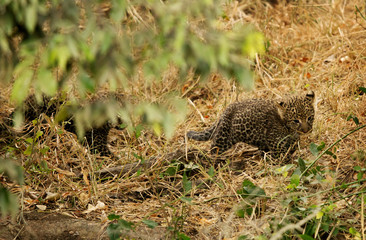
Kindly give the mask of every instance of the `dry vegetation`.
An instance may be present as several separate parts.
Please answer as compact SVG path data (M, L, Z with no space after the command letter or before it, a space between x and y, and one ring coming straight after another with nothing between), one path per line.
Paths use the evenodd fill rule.
M124 130L115 131L110 135L111 147L118 160L91 155L78 143L75 136L67 132L59 133L61 127L54 124L51 118L43 127L44 134L34 147L38 150L48 146L50 150L45 154L35 153L29 156L18 153L26 150L27 142L19 140L16 144L16 156L26 169L26 184L20 189L8 183L14 192L22 191L22 211L39 210L36 205L45 205L48 211L64 212L79 218L92 219L108 224L107 216L112 213L120 215L123 219L137 224L136 232L129 232L126 236L143 239L174 238L179 231L193 239L234 239L245 234L249 239L261 235L269 237L278 230L277 224L296 223L312 213L296 210L295 206L307 208L312 205L325 206L333 202L336 208L325 215L340 221L331 221L331 227L343 227L338 236L352 237L348 230L351 226L360 232L364 230L360 200L363 184L341 190L331 191L332 187L358 180L354 166L366 167L365 156L355 155L355 151L366 150L366 133L364 128L356 132L336 145L334 152L338 157L323 156L315 164L321 167L324 180L309 182L303 190L291 191L288 187L294 166L288 175L276 173L276 169L288 163L266 161L254 150L248 153L248 146L241 145L229 152L227 160L210 164L204 156L210 143L187 142L184 136L188 129L202 129L214 122L226 106L234 101L249 98L276 98L289 94L296 94L309 89L316 93L316 116L313 131L302 138L300 149L296 154L306 160L315 160L308 147L311 142L319 144L324 141L327 147L356 127L355 121L346 121L351 113L362 123L366 123L366 94L361 94L359 87L366 87L366 20L355 14L355 5L363 11L366 2L341 0L327 1L282 1L274 6L259 0L227 3L226 16L219 26L228 30L239 23L252 24L268 38L268 50L265 55L257 57L255 66L256 82L254 91L245 92L232 80L228 80L214 74L208 82L203 84L189 76L184 86L177 84L174 70L164 80L144 88L143 79L128 93L139 101L155 101L173 88L178 88L182 96L191 99L187 120L179 126L172 140L168 141L163 137L157 137L149 131L143 131L138 137ZM235 213L247 203L237 192L241 187L244 180L249 180L265 191L267 198L257 198L251 205L253 212L241 218ZM136 173L101 178L92 171L135 162L141 160L154 162ZM192 183L192 189L185 193L182 184L184 170ZM160 226L152 230L144 227L143 218L155 221ZM174 166L172 162L185 163L177 172L168 176ZM98 202L106 205L88 213L88 204L97 206ZM300 197L309 196L305 201L287 203L294 199L295 195ZM1 112L9 112L11 106L4 100L6 104L1 105ZM211 165L215 166L214 176L209 174ZM182 196L192 198L191 202L181 200ZM7 93L2 91L3 98L7 99Z

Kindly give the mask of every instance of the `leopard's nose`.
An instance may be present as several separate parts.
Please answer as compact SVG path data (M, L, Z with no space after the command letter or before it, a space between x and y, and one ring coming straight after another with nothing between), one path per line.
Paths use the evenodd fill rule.
M299 130L304 133L305 133L309 132L312 128L306 121L301 121L300 129Z

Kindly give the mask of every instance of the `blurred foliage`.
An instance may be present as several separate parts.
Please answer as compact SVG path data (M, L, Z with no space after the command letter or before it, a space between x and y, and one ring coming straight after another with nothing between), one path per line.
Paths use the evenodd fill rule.
M243 86L247 88L253 87L253 80L249 67L251 58L264 51L264 37L250 27L237 24L232 30L221 29L219 21L224 22L225 15L222 9L224 2L218 0L196 1L187 0L179 1L146 1L132 0L95 1L55 0L50 1L38 0L27 1L21 0L3 0L0 7L0 79L12 84L12 100L17 104L21 104L33 88L38 97L42 94L53 96L60 90L67 90L72 84L79 92L80 96L96 91L99 86L107 84L111 90L120 89L126 91L136 83L136 79L143 74L146 86L163 78L165 72L173 67L177 69L179 79L183 82L189 73L193 72L205 80L211 73L220 73L229 78L234 78ZM145 106L137 106L137 114L146 116L147 123L158 133L165 131L171 137L176 121L183 119L162 109L167 109L159 105ZM184 116L184 108L178 103L180 111ZM131 119L131 116L124 116L123 119ZM127 113L136 115L136 111Z
M145 80L142 87L151 86L153 82L159 82L169 70L173 69L178 73L175 78L181 83L192 73L204 81L213 73L219 73L230 79L234 78L243 86L249 89L253 87L252 75L249 69L251 60L256 54L264 51L264 36L248 26L236 25L232 30L224 29L225 15L222 8L226 2L217 0L194 1L190 0L168 1L113 0L109 1L93 0L89 1L77 0L1 0L0 5L0 78L2 82L12 86L11 99L18 106L22 105L27 96L34 92L37 98L41 101L42 95L51 96L76 90L76 96L85 97L87 93L96 92L100 86L107 86L111 91L120 90L127 93L133 88L140 87L136 83L141 78ZM184 119L186 112L186 102L178 97L176 89L168 89L168 93L155 103L140 102L136 103L125 102L114 110L107 109L107 114L101 117L97 110L84 105L82 112L78 107L69 107L75 111L74 115L79 135L84 133L83 127L90 122L95 122L106 117L115 121L117 114L133 130L139 121L151 127L157 135L164 133L168 139L172 137L176 124ZM13 212L15 202L7 191L1 189L1 199L0 206L3 213ZM11 173L11 168L1 168L0 172ZM77 106L81 102L74 100L67 104Z
M18 211L18 204L15 195L8 191L9 190L0 185L0 211L2 215L2 217L4 217L10 213L13 217ZM0 158L0 173L3 173L9 180L14 181L20 184L22 184L24 180L22 170L19 166L15 165L12 161Z

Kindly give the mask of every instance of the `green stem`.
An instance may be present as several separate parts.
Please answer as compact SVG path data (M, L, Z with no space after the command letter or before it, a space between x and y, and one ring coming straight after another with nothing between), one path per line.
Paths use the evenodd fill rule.
M366 123L365 125L362 125L351 131L342 137L340 138L332 144L319 155L316 158L301 174L300 177L300 180L306 172L320 159L323 155L337 144L344 139L355 132L365 127L366 127Z
M363 15L357 6L355 6L356 10L356 12L358 12L363 19L366 20L365 16Z

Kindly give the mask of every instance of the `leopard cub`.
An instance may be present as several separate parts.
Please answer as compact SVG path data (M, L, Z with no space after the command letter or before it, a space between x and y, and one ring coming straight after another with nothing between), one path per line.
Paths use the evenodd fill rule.
M221 154L240 141L257 147L261 150L267 152L275 158L279 158L286 155L294 151L294 146L299 140L299 134L309 132L312 128L315 113L314 108L314 103L315 93L312 91L301 96L295 96L278 101L274 100L253 99L235 103L229 105L220 118L212 126L201 132L191 131L187 132L187 137L199 141L205 141L212 140L211 153L216 154Z

